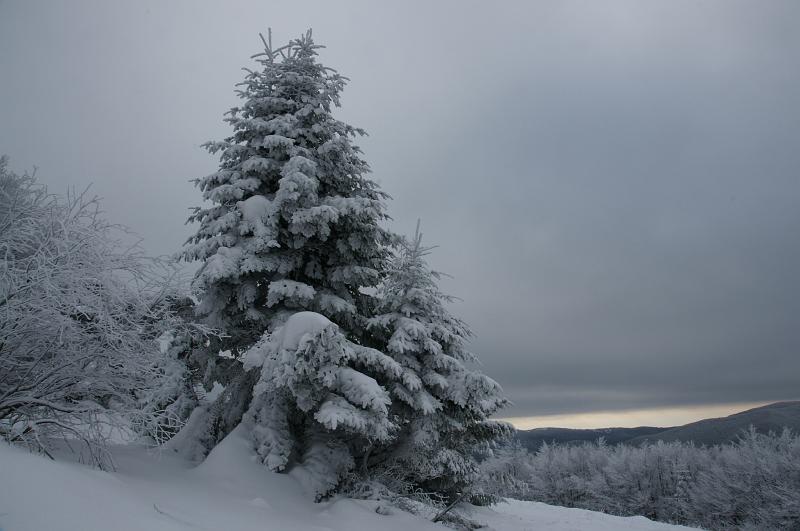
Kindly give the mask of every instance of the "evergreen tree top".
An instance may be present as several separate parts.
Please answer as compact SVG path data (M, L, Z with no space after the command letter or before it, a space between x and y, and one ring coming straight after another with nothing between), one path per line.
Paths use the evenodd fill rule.
M233 127L233 134L224 140L205 143L206 149L221 156L219 170L195 182L212 206L196 209L188 221L201 224L196 234L189 239L182 258L205 261L194 280L201 297L200 311L214 324L233 334L235 329L249 329L245 343L251 342L274 320L293 312L307 310L321 313L343 327L347 333L356 335L367 313L368 297L361 289L375 286L384 268L394 236L378 224L387 218L384 201L387 197L367 175L371 169L352 140L365 132L332 117L347 79L316 60L320 45L315 44L310 30L282 47L273 47L271 36L261 36L265 51L253 56L262 68L248 71L236 92L244 102L227 113L225 120Z
M414 288L428 290L439 299L449 302L455 300L455 297L443 293L439 290L437 281L446 275L438 271L432 270L427 263L426 257L438 246L426 246L422 245L423 235L420 221L418 219L414 235L411 239L404 238L399 242L400 252L390 267L393 274L390 278L400 286L407 290Z
M378 314L370 320L370 325L376 329L385 328L396 329L388 345L389 349L397 348L400 353L407 350L406 344L413 336L413 343L422 343L421 351L452 356L464 361L476 361L473 355L466 350L465 343L472 334L467 324L450 313L447 304L457 299L441 291L438 282L445 274L431 269L426 258L436 246L424 246L419 221L412 239L403 238L399 245L399 252L395 254L387 267L387 274L381 286Z

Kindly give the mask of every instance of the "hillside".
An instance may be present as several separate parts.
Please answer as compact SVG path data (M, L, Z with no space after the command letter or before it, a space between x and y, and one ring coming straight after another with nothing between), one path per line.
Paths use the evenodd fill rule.
M733 441L744 431L752 425L757 431L763 433L773 432L780 433L785 426L795 432L800 431L800 401L775 403L741 412L725 417L702 420L678 427L670 428L654 434L643 435L629 439L626 443L633 444L639 444L646 441L660 440L665 442L676 441L692 441L696 443L710 445Z
M779 433L785 426L795 432L800 432L800 400L775 403L741 412L722 418L706 419L681 426L664 428L654 427L585 429L551 428L541 428L529 430L518 430L517 437L522 445L532 451L536 450L544 443L578 443L586 441L595 441L602 437L609 444L623 443L636 445L649 441L693 441L699 444L710 445L733 441L752 425L760 433L774 432Z
M418 531L448 529L424 519L395 509L385 516L374 512L379 502L339 499L315 504L303 486L303 475L297 470L289 474L271 473L256 461L246 434L238 428L219 445L201 465L195 467L167 452L156 452L133 446L121 446L112 448L117 470L111 473L64 461L55 461L0 443L0 528L4 531L175 531L198 530L254 531L291 530L340 531L380 529L386 531L414 529ZM584 510L555 507L539 503L510 500L493 508L473 508L468 511L473 519L499 531L530 529L567 530L591 529L596 530L666 531L684 528L653 522L642 517L621 518Z

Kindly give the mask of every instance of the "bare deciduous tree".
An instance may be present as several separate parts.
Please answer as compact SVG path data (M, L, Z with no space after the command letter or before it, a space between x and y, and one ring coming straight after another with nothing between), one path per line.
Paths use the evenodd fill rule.
M102 443L115 416L128 419L140 431L150 431L158 440L160 427L180 425L181 420L174 404L181 396L183 365L156 341L164 332L187 326L178 320L169 306L168 279L158 261L147 258L136 244L123 243L131 235L103 218L98 200L83 193L61 197L51 194L30 175L18 175L8 170L6 158L0 159L0 438L48 452L48 441L52 436L85 442L92 460L100 464Z

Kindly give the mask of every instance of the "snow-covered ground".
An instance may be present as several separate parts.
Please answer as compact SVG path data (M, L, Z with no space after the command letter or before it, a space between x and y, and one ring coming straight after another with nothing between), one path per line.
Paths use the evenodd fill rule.
M475 508L471 514L471 518L482 523L486 523L489 528L498 531L544 530L573 531L591 530L596 531L675 531L693 529L682 526L676 526L653 521L641 516L631 517L619 517L586 510L560 507L534 502L515 500L509 500L489 508Z
M377 502L340 499L323 503L314 503L303 487L300 474L274 474L257 464L246 435L240 428L222 442L201 465L196 467L165 451L157 452L134 446L118 446L113 449L117 471L110 473L65 461L53 461L0 443L0 531L184 531L188 530L229 531L313 530L324 531L382 530L442 530L446 528L398 510L386 515L376 514ZM653 522L641 517L622 518L586 511L512 500L492 508L473 508L471 517L495 530L676 530L681 528Z

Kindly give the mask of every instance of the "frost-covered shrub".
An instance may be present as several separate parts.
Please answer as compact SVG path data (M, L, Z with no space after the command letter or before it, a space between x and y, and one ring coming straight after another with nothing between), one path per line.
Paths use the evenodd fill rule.
M166 329L186 327L176 319L167 302L168 285L156 262L145 257L138 248L122 241L130 236L102 218L97 199L82 194L59 197L51 194L31 176L15 174L7 169L5 159L0 159L0 344L0 436L8 441L27 444L46 451L49 436L79 438L92 450L109 434L106 424L120 418L133 420L135 426L159 439L164 413L182 399L181 363L161 355L157 339ZM169 422L175 428L186 411L172 411Z
M517 451L505 451L482 463L485 475L496 479L493 484L499 495L508 496L623 515L642 515L652 519L713 529L798 529L800 525L800 437L786 430L781 434L760 434L751 429L734 443L710 447L702 447L680 442L647 444L640 446L593 444L571 445L544 445L534 454Z
M528 450L517 441L512 439L505 444L492 450L491 454L483 459L480 464L480 490L498 498L509 497L523 500L528 493L528 485L527 481L531 475Z

